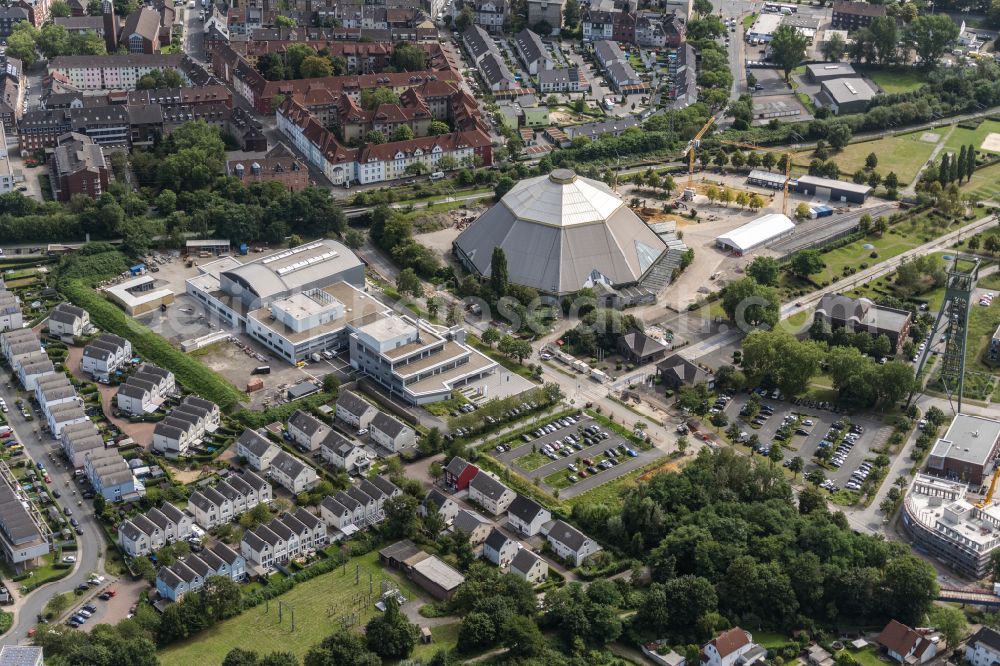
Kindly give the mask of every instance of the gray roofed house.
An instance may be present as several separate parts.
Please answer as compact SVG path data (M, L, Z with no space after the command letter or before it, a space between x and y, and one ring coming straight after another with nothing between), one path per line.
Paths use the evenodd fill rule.
M530 29L525 29L515 35L514 45L529 74L535 74L552 68L553 63L547 47L538 35Z
M628 361L637 365L642 365L661 360L665 355L668 349L662 342L649 336L642 332L632 331L618 338L617 344L618 350Z
M372 419L369 425L370 435L374 442L394 453L406 448L416 446L416 432L414 428L380 411Z
M452 522L459 511L459 505L449 496L435 488L431 488L428 492L420 506L418 511L422 516L426 516L430 511L435 511L443 518L446 523Z
M269 475L281 485L294 494L298 494L309 490L318 483L318 476L314 468L304 463L296 457L280 449L272 460L268 470Z
M601 550L598 544L574 527L561 520L556 520L549 528L546 536L554 551L561 557L574 562L575 566L579 566L587 557Z
M288 431L297 445L308 450L316 450L327 435L331 431L329 426L311 414L302 410L297 410L288 418Z
M571 67L539 70L538 75L539 93L562 92L577 92L586 88L586 80L579 67Z
M498 529L493 528L484 542L482 551L483 557L504 570L509 566L511 561L519 550L519 544L510 538Z
M454 531L461 532L468 535L470 543L475 546L483 542L486 538L492 528L492 523L487 519L474 511L466 509L461 509L455 516L452 527Z
M525 536L533 536L541 531L543 525L551 520L551 513L547 509L528 497L518 494L507 509L509 525Z
M520 181L497 203L462 232L453 243L456 255L464 266L482 276L489 276L493 248L501 246L507 258L509 282L531 287L549 295L566 295L597 283L605 283L615 287L635 285L667 251L667 245L604 183L579 176L568 169L558 169L549 174Z
M279 447L252 429L246 429L237 440L236 454L247 459L252 468L261 471L266 471L274 458L280 451Z
M526 580L535 585L539 584L547 578L548 572L548 564L537 554L526 548L521 548L513 558L510 564L510 573Z
M495 53L488 53L479 61L478 68L481 75L490 89L494 91L501 91L520 87L520 84L517 82L501 56Z
M492 38L484 29L476 25L470 25L462 34L462 41L471 57L473 64L478 64L481 58L491 53L498 53L497 47Z
M506 511L517 495L497 479L484 472L480 472L471 481L469 485L469 499L494 515L498 515Z
M371 421L378 412L376 407L353 392L348 390L342 390L337 400L336 407L336 417L359 429L367 429Z
M705 383L709 389L714 386L714 376L693 362L678 354L673 354L657 364L657 372L667 386L675 389L685 386L693 386L700 383Z

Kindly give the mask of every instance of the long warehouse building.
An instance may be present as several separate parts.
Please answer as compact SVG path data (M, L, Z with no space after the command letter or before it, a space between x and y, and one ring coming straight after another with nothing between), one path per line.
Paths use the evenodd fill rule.
M732 252L739 256L789 235L794 231L795 225L788 217L782 214L773 213L767 214L716 238L716 247Z

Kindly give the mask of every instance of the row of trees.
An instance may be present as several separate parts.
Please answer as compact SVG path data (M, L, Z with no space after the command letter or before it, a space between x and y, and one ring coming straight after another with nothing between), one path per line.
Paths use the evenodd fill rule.
M22 21L15 24L13 31L7 38L7 53L21 60L27 68L37 61L38 50L47 58L69 55L106 55L105 41L94 31L71 33L63 26L50 23L39 30L29 21Z

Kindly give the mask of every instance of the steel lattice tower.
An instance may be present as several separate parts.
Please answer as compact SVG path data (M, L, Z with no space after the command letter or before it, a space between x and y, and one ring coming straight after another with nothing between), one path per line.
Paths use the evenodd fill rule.
M931 332L931 341L920 355L917 371L917 377L922 372L933 344L933 337L945 321L945 348L941 355L941 382L950 400L955 396L957 404L956 414L961 412L964 386L968 320L972 294L978 281L979 259L971 256L956 256L948 273L945 296Z

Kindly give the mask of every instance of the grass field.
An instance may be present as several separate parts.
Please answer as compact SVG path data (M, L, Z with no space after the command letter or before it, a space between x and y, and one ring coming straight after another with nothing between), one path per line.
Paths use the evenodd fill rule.
M995 301L988 307L978 306L978 300L974 299L970 309L967 338L966 357L966 372L976 372L992 374L998 371L986 365L983 360L986 348L992 335L1000 324L1000 301Z
M972 178L965 184L961 188L963 192L975 192L981 199L985 200L1000 196L1000 163L976 171Z
M891 283L895 277L895 272L864 285L860 286L849 291L848 295L852 297L863 297L875 300L886 293L896 295ZM915 297L928 302L929 312L936 313L939 309L944 299L945 291L944 286L924 293L915 295ZM951 256L951 252L937 252L933 254L942 258L942 267L947 266L947 262L943 260L944 256Z
M377 553L373 552L348 562L345 573L339 569L296 586L289 592L270 602L269 609L263 604L219 624L182 643L170 647L158 653L162 666L186 666L192 664L220 664L232 647L246 647L252 637L252 647L261 654L276 651L291 651L301 658L310 648L338 628L339 622L334 618L351 610L353 597L359 593L368 593L368 575L372 575L375 597L379 596L380 580L392 580L409 600L418 597L417 592L408 581L399 579L377 564ZM278 599L295 610L296 630L292 634L289 613L285 608L282 623L278 622ZM363 625L378 611L372 606L365 606L358 621ZM360 572L360 585L354 585L356 564Z
M430 628L433 639L431 643L425 644L418 642L413 652L410 657L411 660L419 660L427 664L439 650L444 649L452 650L456 646L457 642L460 623L450 624Z
M873 265L898 255L921 244L922 239L912 235L903 235L887 233L881 238L875 237L865 238L824 254L823 259L827 267L820 273L811 277L814 281L820 284L831 281L835 276L845 280L850 280L850 277L843 277L843 268L848 267L862 268L861 263ZM874 250L862 247L867 244L874 245ZM872 252L877 252L877 258L871 258Z
M978 151L983 152L982 143L987 136L992 133L996 133L1000 134L1000 122L989 120L985 120L974 130L956 126L952 131L945 145L945 150L954 154L958 154L963 146L973 145Z
M542 454L537 452L532 452L528 454L515 459L515 463L526 471L532 471L551 461L550 459Z
M902 186L909 184L916 176L922 165L927 161L935 147L936 143L921 141L922 135L928 132L942 136L942 129L917 132L885 138L874 141L850 144L831 157L846 176L864 167L867 156L873 152L879 159L876 170L884 176L891 171L896 173ZM794 164L806 167L813 158L812 151L804 151L796 154Z
M918 89L924 84L924 78L919 72L913 71L876 71L872 72L866 72L866 75L888 94L902 93Z

